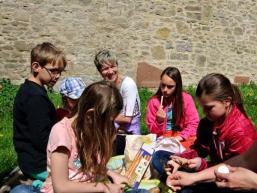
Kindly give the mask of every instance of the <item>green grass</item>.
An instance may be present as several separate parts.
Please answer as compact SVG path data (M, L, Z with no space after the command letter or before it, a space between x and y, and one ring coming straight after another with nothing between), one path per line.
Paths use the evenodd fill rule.
M146 111L147 102L148 100L153 94L149 89L145 88L140 88L142 89L139 89L140 100L141 104L141 133L143 134L147 134L148 132L147 126L145 121Z
M0 182L3 177L8 173L17 165L16 158L16 153L15 153L12 141L12 132L13 134L12 125L12 111L14 99L19 86L11 84L10 80L2 79L4 80L0 80ZM61 104L61 98L59 94L49 89L48 94L50 98L55 105L56 106L60 106Z
M11 169L15 167L16 163L16 157L12 143L12 111L13 101L18 88L18 86L11 85L9 80L1 80L0 83L0 136L0 179Z
M10 84L12 83L8 80L0 80L0 180L17 165L16 160L16 155L12 143L12 110L14 98L16 94L17 90L19 86ZM249 85L244 85L240 87L244 97L245 101L245 107L249 116L257 126L257 85L253 84ZM147 127L145 123L146 106L148 99L152 96L153 92L146 88L139 89L139 93L141 101L141 130L143 134L147 134ZM54 92L53 90L49 90L48 93L50 98L56 106L61 106L61 99L60 95ZM202 109L200 107L197 100L195 100L198 111L201 117L203 117ZM195 87L188 87L186 90L194 96L195 91Z

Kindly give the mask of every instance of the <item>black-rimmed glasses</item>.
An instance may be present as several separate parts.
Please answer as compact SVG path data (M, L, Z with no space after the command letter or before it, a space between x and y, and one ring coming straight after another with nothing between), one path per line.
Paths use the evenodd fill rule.
M54 68L47 68L43 66L42 68L43 68L48 72L50 76L52 75L56 76L57 75L61 75L63 71L64 72L66 71L64 69Z

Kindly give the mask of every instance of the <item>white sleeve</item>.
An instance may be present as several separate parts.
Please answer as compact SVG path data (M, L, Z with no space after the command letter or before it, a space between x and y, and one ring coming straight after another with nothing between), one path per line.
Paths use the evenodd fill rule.
M139 106L140 108L140 104L139 97L137 87L134 81L134 80L129 77L125 77L122 83L120 90L123 100L123 108L122 113L126 116L132 116L136 114L140 113ZM134 112L136 110L139 112Z

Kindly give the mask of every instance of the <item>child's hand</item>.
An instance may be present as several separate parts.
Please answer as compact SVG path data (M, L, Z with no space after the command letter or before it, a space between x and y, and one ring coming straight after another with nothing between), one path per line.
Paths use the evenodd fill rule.
M166 165L165 170L168 176L171 175L171 174L176 172L181 166L179 164L172 160L169 160L167 163L167 167Z
M182 167L186 167L188 164L188 159L182 157L176 156L171 156L171 159Z
M129 184L129 179L125 176L119 175L119 174L114 178L112 178L114 183L117 184Z
M189 159L187 165L187 166L189 169L197 171L201 165L201 163L202 161L200 157L195 157L197 158Z
M201 162L201 158L197 157L192 159L188 159L177 156L171 156L173 162L177 163L175 164L171 162L172 164L176 166L176 168L175 166L172 173L176 172L178 169L182 167L182 168L192 170L198 170L199 166L200 168ZM178 164L179 166L179 167L175 165Z
M115 184L110 183L103 185L105 186L104 189L104 193L122 193L124 192L125 184Z
M112 178L114 184L127 184L129 183L129 179L127 177L117 173L113 171L109 170L107 174Z
M168 167L165 169L167 173L167 175L170 175L171 173L175 173L179 168L184 167L187 165L188 161L187 159L177 156L171 156L171 160L167 162Z
M166 185L170 187L173 191L178 191L182 189L182 188L186 186L190 186L195 184L194 179L195 181L195 173L191 173L178 171L178 172L175 173L168 176L166 181Z
M164 110L163 111L163 106L161 105L156 113L156 120L158 123L162 123L165 119L166 118L166 114Z

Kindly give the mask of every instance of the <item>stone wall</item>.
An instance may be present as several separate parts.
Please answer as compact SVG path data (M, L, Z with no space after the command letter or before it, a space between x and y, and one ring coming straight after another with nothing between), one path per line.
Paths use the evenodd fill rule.
M257 0L53 0L0 0L0 78L9 78L15 83L20 83L29 73L29 63L30 51L33 46L44 41L50 41L65 51L69 63L68 70L63 76L75 75L83 77L88 84L100 78L93 64L94 55L100 48L110 48L118 54L120 70L136 80L137 64L141 62L145 62L161 69L169 65L177 66L182 73L184 85L196 84L203 75L212 72L220 72L225 74L233 81L236 75L247 77L251 81L257 82L257 67L256 63L257 59L256 51L257 47Z

